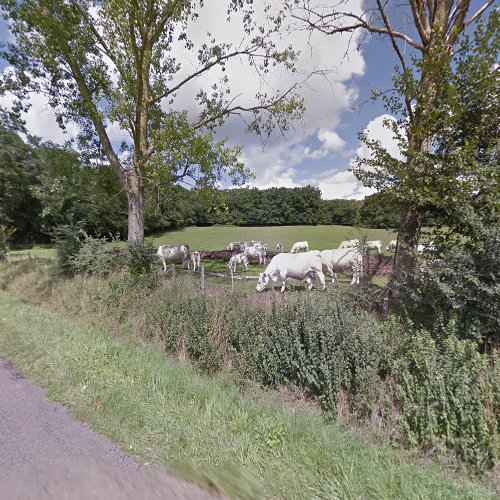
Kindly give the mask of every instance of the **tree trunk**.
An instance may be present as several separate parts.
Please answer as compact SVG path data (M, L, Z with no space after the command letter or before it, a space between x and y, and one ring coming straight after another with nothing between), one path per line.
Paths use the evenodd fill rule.
M130 248L142 247L144 244L144 230L145 208L145 197L144 184L140 176L134 175L129 177L127 194L128 198L128 243Z
M397 279L403 279L407 284L413 273L415 260L414 256L419 241L420 235L422 217L420 213L414 210L406 209L401 213L398 242L394 259L394 274Z

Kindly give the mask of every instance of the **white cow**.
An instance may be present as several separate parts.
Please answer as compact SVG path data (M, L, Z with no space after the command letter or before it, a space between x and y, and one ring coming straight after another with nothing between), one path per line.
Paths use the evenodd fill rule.
M397 240L391 240L385 249L391 251L396 250L397 244Z
M227 247L227 251L233 251L242 252L244 251L246 246L248 245L247 242L242 241L238 241L236 242L230 242Z
M347 270L351 270L353 274L351 284L359 284L361 273L362 275L362 253L356 248L349 249L334 249L321 251L321 255L323 260L323 273L332 277L332 283L337 283L337 278L336 273Z
M278 253L284 252L283 251L283 244L281 243L277 243L276 248Z
M164 245L160 246L157 252L157 256L161 261L163 266L163 270L166 271L166 261L171 262L182 261L183 267L188 260L189 256L189 246L186 244L180 244L178 245Z
M195 271L197 266L199 270L200 269L200 265L201 259L200 252L196 251L190 251L188 255L188 269L190 269L190 264L192 264L193 268L192 270Z
M436 252L436 246L434 242L433 241L429 241L429 242L422 244L418 244L417 249L417 253L421 255L425 252L432 253L432 252Z
M237 270L238 265L243 265L244 270L248 272L248 257L245 253L242 253L234 255L230 258L228 265L228 268L234 272L238 271Z
M378 254L381 254L382 252L382 241L380 240L375 240L371 241L367 241L365 247L366 250L377 250Z
M338 249L345 249L359 247L359 239L354 239L350 240L346 240L342 241L338 247Z
M259 275L259 280L256 288L258 292L263 291L270 282L273 288L275 283L280 279L281 281L281 292L285 291L288 279L306 280L308 284L308 289L311 290L313 286L312 280L316 275L319 279L323 290L326 289L323 271L323 260L319 251L312 251L298 254L282 253L274 256L264 272Z
M308 252L309 248L308 242L306 241L302 241L294 243L290 251L290 253L295 254L299 252L301 250L305 250L305 252Z
M250 246L245 248L244 252L246 256L250 259L251 258L258 259L259 263L259 265L265 265L265 261L267 253L266 247L262 246Z

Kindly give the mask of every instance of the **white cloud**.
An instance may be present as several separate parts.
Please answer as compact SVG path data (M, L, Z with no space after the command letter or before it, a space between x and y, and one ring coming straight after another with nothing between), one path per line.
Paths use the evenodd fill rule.
M331 170L325 172L314 180L314 185L317 185L321 189L323 199L362 199L366 196L375 193L374 189L364 187L355 177L352 173L346 170L339 171Z
M251 184L259 187L284 186L293 187L301 184L298 180L303 160L325 161L329 156L344 149L346 144L338 130L342 115L350 110L358 94L356 87L351 83L352 77L364 74L366 68L362 54L356 48L360 33L327 37L315 32L282 29L281 48L290 45L301 52L297 64L298 72L292 73L272 67L264 82L245 58L235 59L227 63L226 72L229 76L231 96L237 97L236 104L250 105L256 92L267 92L271 94L277 89L285 89L315 70L329 68L328 74L317 74L309 79L300 91L307 109L302 121L284 137L277 134L269 139L263 150L260 139L247 132L243 119L232 117L217 135L229 137L229 145L243 145L245 164L258 176ZM221 41L241 42L241 19L227 23L224 2L206 2L198 21L191 26L188 33L198 46L205 42L208 30ZM26 116L30 132L59 143L68 138L57 126L54 116L43 97ZM195 114L197 110L194 98L200 86L208 91L222 73L215 72L203 77L180 92L173 106L177 109L185 109ZM327 192L332 192L334 183L342 185L341 196L359 195L359 190L353 180L338 176L338 169L329 169L321 180ZM189 54L178 41L174 53L188 69L178 75L180 79L197 66L196 50ZM118 142L129 137L115 124L110 124L107 129L113 141ZM264 2L255 1L253 7L257 19L264 19L263 8ZM362 12L362 0L352 0L349 8L354 12ZM320 147L313 150L312 140L319 141ZM69 131L74 135L79 131L76 126Z
M57 123L55 112L50 106L46 97L42 94L30 94L29 101L30 107L27 113L23 113L22 117L26 122L26 126L29 133L39 137L46 141L51 141L55 143L61 144L77 136L80 130L78 125L74 123L68 123L64 132ZM0 106L6 109L11 109L14 99L11 94L6 94L0 97ZM9 71L11 68L7 68L3 71Z
M377 191L372 188L364 187L361 182L357 180L353 173L347 170L332 169L324 172L313 179L313 183L321 189L323 199L333 199L337 198L354 199L361 199ZM385 114L371 120L365 129L370 139L377 140L386 148L391 155L402 160L402 156L392 132L384 126L384 121L394 119L391 115ZM363 142L356 150L356 157L370 157L370 151ZM352 166L355 158L351 158L350 165Z
M398 146L397 142L392 131L383 124L387 120L395 120L394 117L388 114L383 114L370 121L365 129L370 139L378 140L387 150L392 156L399 159L403 158ZM356 151L358 157L370 157L370 151L365 144L361 144L359 148Z

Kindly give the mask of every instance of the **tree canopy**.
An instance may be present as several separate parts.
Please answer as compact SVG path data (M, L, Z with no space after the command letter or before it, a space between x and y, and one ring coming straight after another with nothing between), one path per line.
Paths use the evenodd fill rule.
M260 26L254 20L250 3L232 0L227 3L228 22L242 21L240 43L229 42L208 32L205 42L197 45L190 36L203 8L203 1L167 0L128 1L122 0L93 1L89 0L1 0L0 6L14 39L2 53L13 69L3 74L0 89L17 95L15 110L24 110L28 105L27 95L32 92L43 92L56 112L59 124L63 127L74 121L81 127L78 146L97 161L106 160L121 183L128 199L128 236L130 244L142 244L144 236L145 185L156 181L157 176L167 177L172 183L187 179L196 187L212 187L225 176L237 185L249 177L249 172L240 161L238 147L228 147L226 139L217 139L213 132L233 114L248 114L251 131L268 135L275 126L286 129L290 118L297 118L302 112L302 102L296 95L298 83L286 89L260 91L254 97L232 95L227 62L237 58L243 59L264 79L271 66L280 65L292 69L295 55L290 47L278 48L276 43L277 27L273 23ZM195 106L188 112L177 105L179 92L189 86L195 90ZM128 133L128 139L117 145L109 134L112 126ZM212 84L207 88L204 77L213 73ZM191 60L181 55L191 54Z

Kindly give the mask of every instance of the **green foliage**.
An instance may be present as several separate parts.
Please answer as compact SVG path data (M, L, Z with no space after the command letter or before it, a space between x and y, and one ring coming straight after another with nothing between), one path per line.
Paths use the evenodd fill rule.
M125 257L120 255L119 250L106 247L107 237L94 237L84 234L83 239L77 253L69 256L68 261L69 266L74 274L87 275L95 275L104 276L124 265L126 261Z
M366 197L362 202L359 213L359 218L363 226L375 228L395 228L399 227L401 208L391 195L384 192L380 192Z
M153 272L153 267L157 260L156 252L151 242L147 242L144 246L133 246L129 248L128 269L133 276L146 275L151 275Z
M9 241L16 230L15 228L9 228L4 225L0 225L0 261L8 259Z
M497 458L499 422L498 418L500 403L497 397L500 384L498 355L490 360L477 352L476 346L473 342L458 340L453 333L448 335L441 341L435 341L428 332L420 331L408 337L402 349L402 356L395 369L399 379L397 387L397 399L402 415L401 429L408 444L412 446L420 445L433 449L443 448L457 451L464 460L476 466L478 470L492 466ZM448 328L453 329L452 323Z
M34 151L32 146L24 142L16 132L0 124L0 224L16 228L15 239L22 241L32 241L40 238L39 220L37 216L40 209L39 202L33 195L31 191L31 186L36 185L38 181L39 170Z
M375 227L365 220L360 218L360 207L362 206L362 202L355 200L333 199L335 200L322 200L321 204L322 210L321 216L322 218L322 224L334 224L350 226L356 225L358 223L366 227Z
M85 237L85 233L81 223L71 223L54 227L51 233L51 237L56 251L56 264L58 269L62 274L73 275L75 272L74 265L75 259L81 248Z

